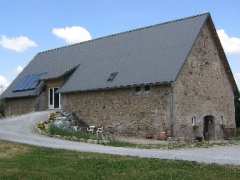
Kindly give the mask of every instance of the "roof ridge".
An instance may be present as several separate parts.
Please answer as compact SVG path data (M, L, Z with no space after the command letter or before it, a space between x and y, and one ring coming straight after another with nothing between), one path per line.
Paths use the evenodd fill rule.
M131 30L121 32L108 35L94 39L86 41L73 44L69 45L62 46L60 47L47 50L37 53L39 54L43 54L54 51L61 49L67 48L75 46L82 44L90 43L99 40L112 37L119 35L120 35L136 31L139 31L147 29L158 26L168 24L177 22L181 21L195 18L201 16L206 15L210 15L210 13L208 12L204 12L206 13L203 13L191 16L181 18L168 21L147 26L133 29Z

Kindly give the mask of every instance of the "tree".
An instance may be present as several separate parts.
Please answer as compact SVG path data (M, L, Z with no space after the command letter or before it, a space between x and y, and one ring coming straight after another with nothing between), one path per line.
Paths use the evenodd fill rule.
M0 118L3 117L4 117L4 113L5 109L4 101L2 100L0 100Z
M235 111L236 125L238 127L240 127L240 96L239 95L235 97Z

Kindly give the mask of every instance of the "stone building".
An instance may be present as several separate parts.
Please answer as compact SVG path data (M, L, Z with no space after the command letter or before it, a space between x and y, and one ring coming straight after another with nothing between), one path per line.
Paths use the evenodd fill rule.
M150 134L156 135L163 131L167 132L170 136L190 138L202 137L206 139L218 139L223 138L225 132L234 132L235 126L235 116L234 97L238 90L230 68L209 13L199 15L142 28L68 46L38 53L35 57L2 95L6 102L6 115L13 115L49 109L63 109L70 112L74 112L78 117L89 125L102 126L107 130L119 135L143 137Z

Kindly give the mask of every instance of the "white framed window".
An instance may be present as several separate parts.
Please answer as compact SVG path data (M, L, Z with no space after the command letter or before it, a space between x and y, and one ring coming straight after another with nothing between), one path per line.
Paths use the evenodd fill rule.
M49 109L60 109L61 107L61 95L58 91L59 88L57 87L52 87L54 88L49 88L48 93L48 105Z

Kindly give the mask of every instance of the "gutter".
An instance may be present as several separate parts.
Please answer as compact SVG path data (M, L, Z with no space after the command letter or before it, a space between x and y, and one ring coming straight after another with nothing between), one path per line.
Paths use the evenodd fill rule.
M171 86L172 81L167 81L163 82L147 83L141 83L125 85L121 85L111 86L99 88L84 89L80 90L82 89L76 90L64 90L60 89L59 92L63 94L75 93L82 92L88 92L105 91L111 90L124 89L133 88L139 86L143 86L147 85L152 86Z

